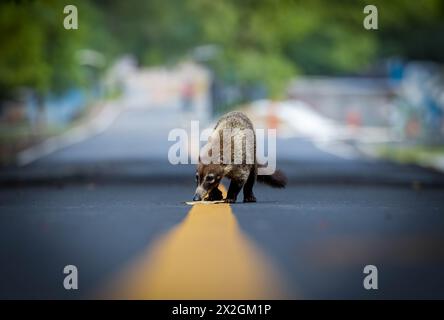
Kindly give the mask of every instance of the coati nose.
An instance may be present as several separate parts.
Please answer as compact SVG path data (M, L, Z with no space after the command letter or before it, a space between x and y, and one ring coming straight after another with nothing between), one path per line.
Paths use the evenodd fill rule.
M199 194L195 194L193 200L194 201L201 201L202 199L200 195Z

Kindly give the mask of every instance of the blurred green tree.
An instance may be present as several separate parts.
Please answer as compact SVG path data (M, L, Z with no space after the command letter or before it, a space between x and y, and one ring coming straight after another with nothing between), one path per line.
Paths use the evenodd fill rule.
M86 1L72 2L79 7L79 30L66 30L63 26L63 10L64 4L56 0L44 0L42 1L9 1L0 3L0 40L2 44L2 50L0 50L0 97L10 97L14 95L15 88L26 87L34 89L38 95L43 95L49 92L60 92L72 86L86 84L87 77L85 68L80 65L78 57L79 50L86 48L103 50L103 43L107 36L97 23L99 19L99 12Z
M109 61L116 56L125 53L133 53L143 65L164 64L173 64L185 57L192 57L195 48L208 44L219 49L207 62L222 80L252 84L261 83L266 85L271 96L281 96L287 80L297 73L320 74L351 74L359 72L387 57L398 56L408 59L432 59L444 62L444 44L441 39L444 29L444 3L440 0L407 1L403 0L376 0L371 3L379 8L379 30L371 31L363 29L364 8L368 1L361 0L345 0L333 3L326 0L220 0L151 0L147 1L133 0L76 0L69 2L79 7L79 30L65 30L62 25L64 3L54 0L28 1L3 1L0 5L0 38L2 45L0 52L0 97L11 95L17 87L27 86L43 94L49 91L61 91L73 85L87 84L87 71L79 63L75 53L82 49L93 49L106 55Z

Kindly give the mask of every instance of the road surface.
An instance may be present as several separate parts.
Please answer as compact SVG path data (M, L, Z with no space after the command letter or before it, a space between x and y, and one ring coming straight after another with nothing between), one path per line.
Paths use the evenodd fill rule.
M53 298L70 299L104 297L111 298L362 298L444 298L444 174L420 168L360 159L346 160L319 150L309 141L298 138L278 139L278 166L288 174L289 182L287 189L277 190L261 185L255 187L258 202L253 204L232 204L188 206L182 202L191 200L194 190L194 165L170 165L166 155L172 143L167 140L169 130L183 125L184 118L177 108L126 108L111 127L101 134L48 155L23 168L6 168L1 170L0 205L0 298ZM78 290L65 290L63 268L67 265L75 265L78 270ZM378 290L366 290L363 286L365 265L375 265L378 271Z

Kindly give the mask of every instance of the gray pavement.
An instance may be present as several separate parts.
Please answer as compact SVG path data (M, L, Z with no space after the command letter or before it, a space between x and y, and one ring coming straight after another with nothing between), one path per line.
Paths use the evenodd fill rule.
M183 123L179 112L168 109L127 109L107 132L81 143L56 152L24 168L4 168L0 173L0 243L1 265L0 298L57 298L70 299L91 297L111 277L132 259L146 249L155 239L183 221L190 208L182 203L191 199L194 189L194 167L190 165L171 166L166 157L168 147L167 132ZM283 190L275 190L259 184L255 189L259 202L254 204L233 204L232 210L242 230L275 264L286 284L291 297L318 298L444 298L444 197L444 174L412 166L405 166L362 159L344 160L316 149L310 142L300 139L278 140L278 154L283 154L278 164L289 176L289 186ZM63 266L74 263L79 269L79 291L68 291L63 288ZM377 265L379 272L379 290L369 291L363 289L363 267L369 264Z

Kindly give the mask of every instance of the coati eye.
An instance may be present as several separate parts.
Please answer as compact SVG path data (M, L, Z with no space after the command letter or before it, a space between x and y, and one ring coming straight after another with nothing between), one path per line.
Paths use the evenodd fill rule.
M214 182L215 180L215 178L213 174L208 175L206 177L206 181L210 183Z
M199 174L197 173L196 172L195 179L197 183L199 179Z

